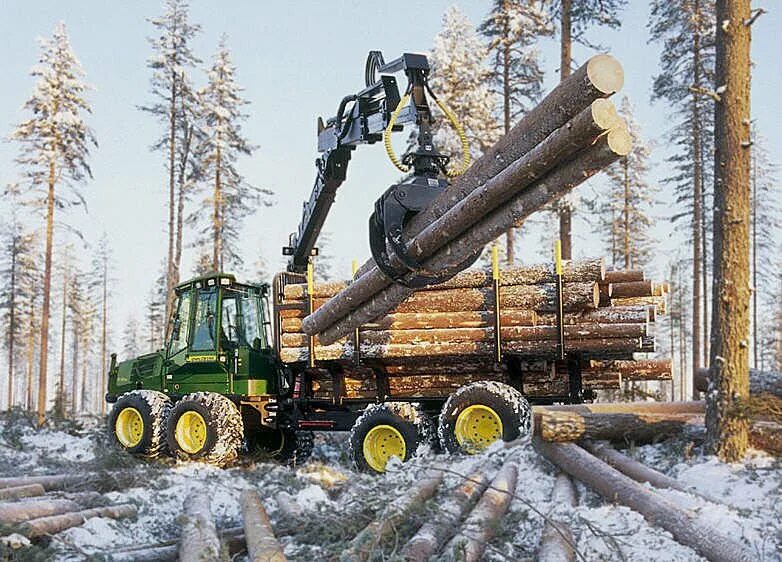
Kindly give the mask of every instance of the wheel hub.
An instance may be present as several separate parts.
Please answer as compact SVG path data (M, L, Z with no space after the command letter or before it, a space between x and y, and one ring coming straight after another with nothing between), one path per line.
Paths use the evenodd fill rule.
M397 457L401 460L405 459L406 451L406 447L404 439L401 433L395 428L389 425L379 425L372 428L367 434L363 442L363 451L364 457L368 465L374 470L378 472L385 472L387 462L393 456Z
M177 443L182 450L189 454L194 454L202 450L206 442L207 430L206 422L201 414L192 410L183 413L177 421L175 429L175 438Z
M470 454L475 454L483 450L496 441L502 438L503 432L503 426L500 417L492 408L479 404L466 407L457 418L454 433L457 441L464 451Z
M128 407L120 411L115 423L115 435L122 446L126 448L132 448L138 445L143 438L144 424L142 417L139 411L132 407Z

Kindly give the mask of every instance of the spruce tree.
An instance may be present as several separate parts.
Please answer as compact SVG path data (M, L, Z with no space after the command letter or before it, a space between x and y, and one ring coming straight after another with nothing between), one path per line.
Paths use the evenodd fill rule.
M493 91L502 101L502 113L503 133L507 134L516 120L540 99L544 74L537 45L538 37L552 34L553 29L543 3L538 0L494 0L494 6L478 30L490 41L488 49L491 56L491 83ZM505 262L513 265L515 258L514 245L515 229L511 228L506 234Z
M139 339L140 330L138 322L136 318L131 316L126 320L123 332L123 336L122 351L124 358L129 359L137 357L140 353L141 347L141 343Z
M113 278L109 275L112 268L112 254L108 239L104 232L95 248L92 260L90 275L90 289L92 300L96 305L98 316L100 335L100 361L98 371L100 375L97 381L98 392L94 394L98 397L100 405L100 414L106 414L106 403L103 396L107 389L108 355L108 347L110 334L109 329L108 312Z
M87 87L83 81L84 73L71 48L64 23L58 23L50 40L42 39L39 64L30 72L37 80L32 96L27 100L24 107L32 116L18 125L11 135L20 145L20 154L17 159L32 190L46 190L45 228L45 245L39 356L39 388L37 400L38 424L44 423L47 403L48 344L52 269L52 256L54 241L55 208L84 203L83 197L75 187L92 175L88 163L90 145L96 145L94 134L84 121L83 114L91 112L85 97ZM62 187L74 188L64 195Z
M600 48L587 40L586 33L590 27L595 25L613 28L617 28L622 24L618 18L618 13L626 4L626 0L558 0L548 4L550 13L560 24L560 77L562 81L571 74L573 65L572 56L572 48L573 40L593 48ZM571 233L572 215L575 205L574 198L572 194L561 199L558 204L559 228L559 237L562 243L562 257L567 260L572 258L572 238Z
M147 66L152 70L151 91L155 99L153 103L139 108L154 115L164 127L164 132L152 147L152 151L165 153L168 185L168 245L166 267L166 283L165 318L169 318L171 313L171 290L178 281L182 247L184 204L196 164L193 159L193 149L197 142L194 138L197 132L195 122L198 112L196 95L191 81L190 72L201 62L193 53L190 44L200 31L200 26L189 21L189 4L184 0L164 0L164 13L161 17L148 19L155 29L155 35L149 39L154 54L148 59Z
M271 191L251 186L239 172L236 165L239 156L250 156L255 149L244 136L241 127L247 116L243 109L249 102L242 98L243 89L237 84L235 77L236 69L232 62L225 35L223 36L208 73L208 84L199 93L203 124L203 136L199 149L202 185L208 186L207 195L200 208L189 217L189 221L196 224L206 215L207 208L210 220L201 224L199 246L211 245L211 271L221 271L238 268L243 264L239 249L242 219L250 214L261 204L270 205Z
M667 160L672 171L662 182L671 187L677 204L671 218L675 225L682 230L685 243L691 244L692 290L692 361L693 373L702 366L702 359L705 355L708 320L708 261L707 243L710 224L707 185L712 176L712 163L707 156L713 152L713 114L711 110L712 99L704 97L704 93L713 90L714 70L714 0L653 0L649 25L651 41L663 44L659 74L654 78L652 100L664 102L667 112L672 108L676 120L668 135L670 145L677 149Z
M430 84L433 91L446 105L460 122L469 140L471 154L475 158L499 139L500 130L495 116L496 98L490 87L491 74L486 64L487 51L470 20L454 5L445 11L442 30L434 37L434 46L430 56ZM450 155L453 163L461 160L461 145L457 135L446 118L440 115L435 125L435 145L440 152Z
M626 95L622 101L619 113L625 118L633 143L632 151L607 169L606 174L608 178L607 189L599 191L593 199L587 201L591 216L595 217L594 227L600 238L605 244L605 250L611 257L611 264L616 269L640 269L645 267L652 258L653 241L650 231L654 223L651 213L653 204L656 198L657 188L648 182L647 177L649 167L650 149L641 136L640 128L633 116L633 109Z

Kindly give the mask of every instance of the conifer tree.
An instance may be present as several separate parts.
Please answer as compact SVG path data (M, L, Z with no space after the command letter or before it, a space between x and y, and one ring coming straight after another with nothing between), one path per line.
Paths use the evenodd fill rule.
M574 41L584 44L592 48L600 48L587 40L586 33L591 26L597 25L612 28L617 28L622 24L618 18L618 12L626 5L626 0L558 0L548 4L551 15L560 23L560 76L562 81L570 75L573 67L572 54L572 45ZM574 199L572 195L561 198L558 204L559 226L559 236L562 243L562 257L567 260L572 258L572 238L571 233L572 213L575 206Z
M131 316L126 320L123 332L123 339L122 350L124 357L129 359L137 356L140 354L141 344L139 337L140 331L137 319Z
M32 96L25 102L25 109L31 113L31 117L19 124L11 135L20 145L20 155L16 158L33 190L46 190L46 225L39 362L38 423L44 423L47 403L48 342L51 289L53 238L55 208L84 203L83 197L75 187L92 175L88 163L90 145L96 145L94 134L84 121L83 114L91 112L85 97L87 87L83 81L84 73L71 48L64 23L58 23L51 38L42 40L39 64L30 72L37 80ZM72 187L67 196L63 193L62 187Z
M269 197L273 192L249 185L235 166L240 155L250 156L255 149L244 136L241 127L247 116L243 109L249 102L242 98L243 89L237 84L235 77L236 69L232 62L226 39L223 35L208 74L208 84L199 93L203 124L203 137L198 149L200 157L202 181L208 188L208 194L199 210L188 218L193 224L206 214L204 210L209 208L210 222L202 223L200 245L211 245L211 271L222 271L239 267L242 263L239 247L242 219L253 212L261 204L270 205Z
M166 266L166 283L165 318L170 318L171 309L171 290L178 281L182 247L184 203L196 164L193 158L193 147L198 142L194 138L197 132L195 121L198 114L196 95L190 77L191 70L201 62L193 53L190 44L200 31L200 26L189 21L189 4L184 0L164 0L164 16L148 19L155 29L155 35L149 39L154 54L148 59L147 65L153 72L151 80L152 93L156 101L139 109L154 114L165 128L159 140L152 146L152 150L165 153L168 178L168 246Z
M98 382L98 391L96 395L99 399L101 414L105 414L106 405L103 395L107 389L108 355L109 332L108 317L108 311L111 294L111 288L113 280L110 275L112 263L112 254L108 239L105 232L101 237L94 251L91 267L90 278L90 291L93 296L93 301L99 310L100 348L99 378Z
M606 174L608 178L607 190L598 192L595 198L588 201L588 205L595 219L595 229L606 246L605 250L611 257L611 263L615 269L644 268L650 260L653 242L649 232L654 224L650 214L657 190L646 179L649 167L650 148L643 140L638 123L633 117L633 109L626 95L620 105L620 114L625 118L633 143L632 151L607 169Z
M542 2L538 0L494 0L494 7L479 28L479 32L489 39L488 51L491 56L491 83L493 91L501 100L503 133L507 134L516 120L540 99L544 74L541 64L537 41L540 36L550 35L553 29ZM514 247L515 229L511 227L506 234L505 262L513 264L515 257Z
M430 56L430 86L437 96L452 112L460 122L470 143L471 154L475 157L494 144L499 137L500 131L495 116L496 98L489 87L491 74L486 64L487 51L470 20L454 5L445 11L442 30L434 37L434 46ZM444 116L440 116L435 125L435 144L439 151L451 156L453 162L458 162L461 157L461 147L458 137Z
M669 134L670 144L676 147L676 153L667 159L673 171L663 182L672 187L677 206L670 219L684 231L684 239L692 245L692 343L692 362L693 372L702 366L702 359L705 355L708 320L708 275L707 242L710 224L706 186L712 175L712 163L707 156L713 152L713 114L710 100L702 94L713 90L714 70L714 0L653 0L649 25L651 40L663 45L660 61L660 73L654 78L652 99L664 101L667 110L673 107L676 121Z
M68 300L71 289L72 277L74 268L73 253L73 249L72 245L68 244L58 253L58 272L57 276L61 281L60 293L61 297L59 366L59 370L57 379L55 405L54 409L56 417L65 418L66 403L65 396L65 362L66 356L65 349L67 333L67 323L69 315Z

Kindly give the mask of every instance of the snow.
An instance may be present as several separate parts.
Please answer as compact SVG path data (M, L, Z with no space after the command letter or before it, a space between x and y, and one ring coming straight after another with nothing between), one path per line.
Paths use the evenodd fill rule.
M141 475L132 487L103 494L102 503L132 503L138 507L138 518L120 521L93 517L83 525L58 534L45 549L45 559L66 562L102 557L117 550L178 539L184 500L195 487L207 487L211 501L211 512L219 529L241 525L239 498L242 490L253 487L259 491L289 560L337 560L350 540L380 512L397 499L432 467L446 470L443 483L434 501L411 515L411 523L397 529L399 546L439 509L454 508L448 493L480 466L491 479L509 456L515 454L520 466L515 498L484 555L484 560L533 559L546 518L553 515L570 522L579 552L585 560L685 562L703 560L689 548L675 542L669 533L646 523L642 516L625 507L608 503L577 482L578 505L571 509L549 501L557 472L526 443L508 448L499 442L477 456L437 454L424 447L408 463L392 462L382 476L355 471L349 458L346 433L317 434L312 460L294 470L274 463L244 461L228 470L197 463L177 463L170 459L141 463L107 448L102 421L86 419L37 430L25 419L0 417L0 476L16 476L22 473L92 472L103 468L141 471ZM754 549L758 560L782 562L782 464L760 451L751 451L742 463L726 464L704 454L691 442L677 440L627 449L625 453L701 492L720 499L720 506L697 496L676 491L660 491L668 500ZM24 541L10 534L0 541L0 548L24 548ZM381 554L387 559L393 558L389 547ZM278 497L290 505L280 509Z

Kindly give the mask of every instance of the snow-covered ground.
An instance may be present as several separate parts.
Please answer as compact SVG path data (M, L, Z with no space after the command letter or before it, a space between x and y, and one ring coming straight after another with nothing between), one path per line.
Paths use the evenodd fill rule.
M448 467L449 471L436 499L411 516L411 525L398 528L398 536L374 556L378 560L391 560L414 531L414 522L427 519L460 479L455 473L467 474L480 458L442 456L423 450L411 463L393 463L386 474L380 476L355 472L348 462L345 434L319 435L312 460L295 470L271 463L243 461L243 465L226 470L198 464L175 464L171 461L141 463L111 448L98 421L90 419L37 431L25 417L0 418L0 476L117 470L139 471L133 487L105 494L110 503L132 503L138 506L139 516L134 520L91 519L83 526L58 534L48 547L28 550L20 559L73 561L78 560L109 560L112 550L177 539L183 500L191 488L204 485L210 492L213 514L220 529L240 525L238 498L242 489L255 486L260 492L289 560L337 560L348 542L386 505L405 490L430 466ZM683 441L670 441L626 450L632 456L723 502L717 506L690 494L670 491L662 492L672 501L753 548L759 561L782 561L782 463L762 453L753 450L741 464L727 465L701 454L698 447ZM649 526L640 515L624 507L609 504L579 484L579 505L562 516L570 519L582 560L640 561L653 560L680 562L701 559L692 550L675 542L668 532ZM527 445L517 449L495 446L483 454L494 473L508 454L518 454L521 461L516 495L496 537L487 547L485 560L533 560L544 523L536 511L549 515L556 508L549 500L556 471ZM277 507L280 493L303 510L298 516Z

